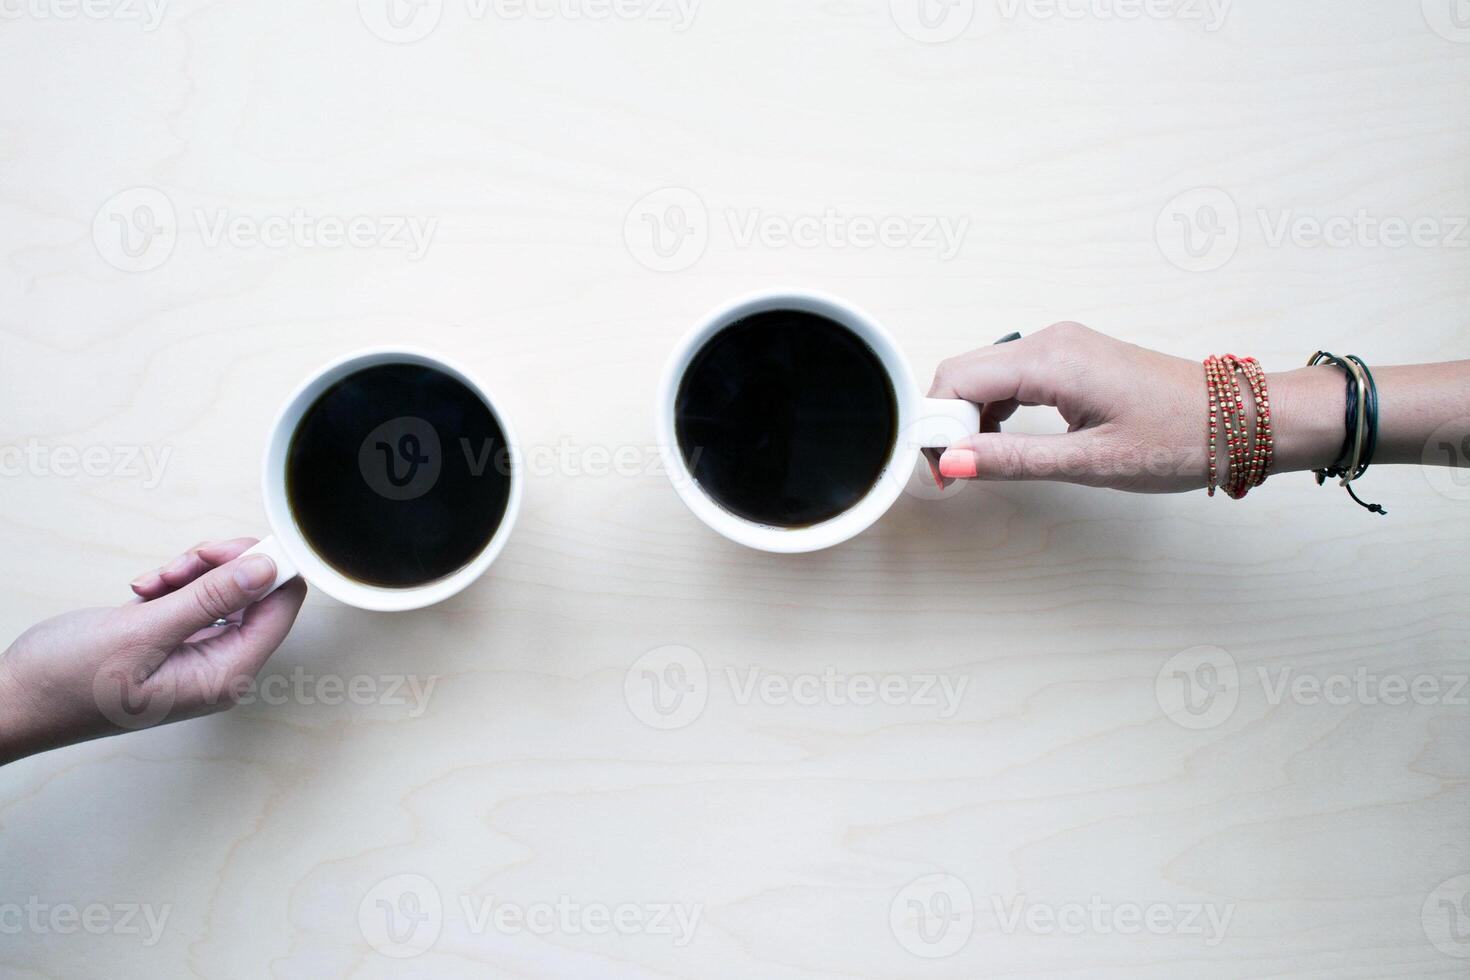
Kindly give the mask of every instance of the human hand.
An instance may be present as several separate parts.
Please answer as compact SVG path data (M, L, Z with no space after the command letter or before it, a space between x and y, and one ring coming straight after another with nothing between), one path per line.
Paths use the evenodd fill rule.
M979 349L941 363L929 393L931 397L964 399L982 405L982 433L949 447L936 461L941 484L954 479L1052 480L1138 492L1163 493L1200 489L1207 485L1207 392L1202 363L1167 355L1114 339L1075 323L1059 323L1013 342ZM1274 473L1327 466L1344 439L1342 375L1313 368L1268 375L1275 443ZM1068 433L1041 435L1000 432L1000 427L1020 406L1055 406L1069 426ZM1220 452L1220 483L1226 483L1229 461ZM1253 427L1255 406L1247 399L1248 422Z
M43 622L22 634L0 658L0 764L71 743L200 716L231 707L289 631L305 598L306 586L299 577L263 599L275 576L275 564L265 555L240 556L257 542L253 538L199 544L162 568L139 577L131 585L138 598L119 607L78 610Z

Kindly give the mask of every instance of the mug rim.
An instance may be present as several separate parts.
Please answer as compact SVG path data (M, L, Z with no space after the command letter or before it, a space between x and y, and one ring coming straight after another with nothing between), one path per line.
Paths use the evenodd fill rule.
M727 303L700 319L679 341L666 364L659 387L656 414L660 450L670 479L683 502L703 523L732 541L762 551L785 554L807 553L832 547L855 537L882 517L901 496L918 455L918 448L907 435L914 425L921 401L910 364L889 333L876 320L852 304L815 290L783 288L754 292ZM878 357L893 386L898 413L896 436L880 475L869 492L841 514L820 523L799 527L762 524L731 513L703 490L688 467L679 448L676 421L676 399L681 381L694 356L719 332L750 315L784 309L817 314L841 325L866 343Z
M462 366L436 352L406 345L386 345L364 348L338 356L312 372L296 386L278 410L263 452L262 491L268 525L298 573L313 587L348 605L370 611L404 611L431 606L458 594L483 575L505 547L518 516L522 498L524 477L515 432L484 384ZM474 393L491 413L506 440L511 482L506 503L494 535L470 562L445 577L409 588L388 588L357 581L328 564L307 541L292 513L286 488L285 456L305 413L329 386L363 369L384 364L408 364L434 368L454 378Z

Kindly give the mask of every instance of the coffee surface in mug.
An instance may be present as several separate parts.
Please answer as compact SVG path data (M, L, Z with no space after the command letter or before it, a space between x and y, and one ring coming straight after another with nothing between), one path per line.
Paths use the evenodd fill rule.
M397 362L362 369L330 385L304 413L291 439L286 459L286 491L292 514L305 540L321 559L345 576L372 585L396 589L422 586L452 574L470 563L492 540L506 512L511 486L506 438L493 413L477 393L451 375L431 367Z
M837 517L862 500L877 485L892 454L898 431L898 404L890 377L881 359L865 341L843 325L818 314L793 310L775 310L752 314L720 330L696 352L685 371L675 401L675 428L682 458L705 493L729 512L756 523L789 528L806 527Z

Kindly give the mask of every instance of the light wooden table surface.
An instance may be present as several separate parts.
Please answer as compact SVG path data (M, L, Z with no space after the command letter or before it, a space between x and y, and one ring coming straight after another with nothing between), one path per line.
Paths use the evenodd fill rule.
M1284 370L1323 345L1383 364L1470 356L1470 9L1453 1L1161 3L1013 0L831 0L532 0L329 3L13 0L0 9L0 315L3 637L67 608L122 601L128 579L202 538L265 532L257 465L270 419L287 391L318 364L357 346L406 341L452 353L485 376L538 459L514 539L486 579L440 608L389 617L312 597L253 702L215 718L62 750L0 771L0 972L7 977L1099 977L1464 976L1470 959L1470 602L1470 481L1381 468L1364 485L1391 513L1376 519L1304 475L1279 477L1248 501L1142 497L1048 485L973 486L937 501L915 488L878 527L835 551L790 559L741 551L695 521L651 462L653 386L671 345L703 313L743 292L783 284L826 290L868 310L893 332L925 380L942 357L1065 318L1190 358L1232 349Z

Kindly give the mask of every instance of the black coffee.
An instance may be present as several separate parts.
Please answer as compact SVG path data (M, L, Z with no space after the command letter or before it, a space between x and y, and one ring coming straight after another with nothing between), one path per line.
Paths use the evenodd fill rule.
M338 572L364 583L391 588L420 586L448 576L471 562L492 539L504 516L510 492L509 458L505 436L488 407L474 391L444 372L418 365L388 364L363 369L333 384L306 410L291 440L286 461L286 492L298 528L314 551Z
M839 516L868 494L882 476L897 437L898 407L892 384L879 356L850 330L823 316L805 312L782 310L754 314L720 331L696 353L684 375L676 397L676 433L683 458L702 489L729 512L755 523L785 527L804 527Z

